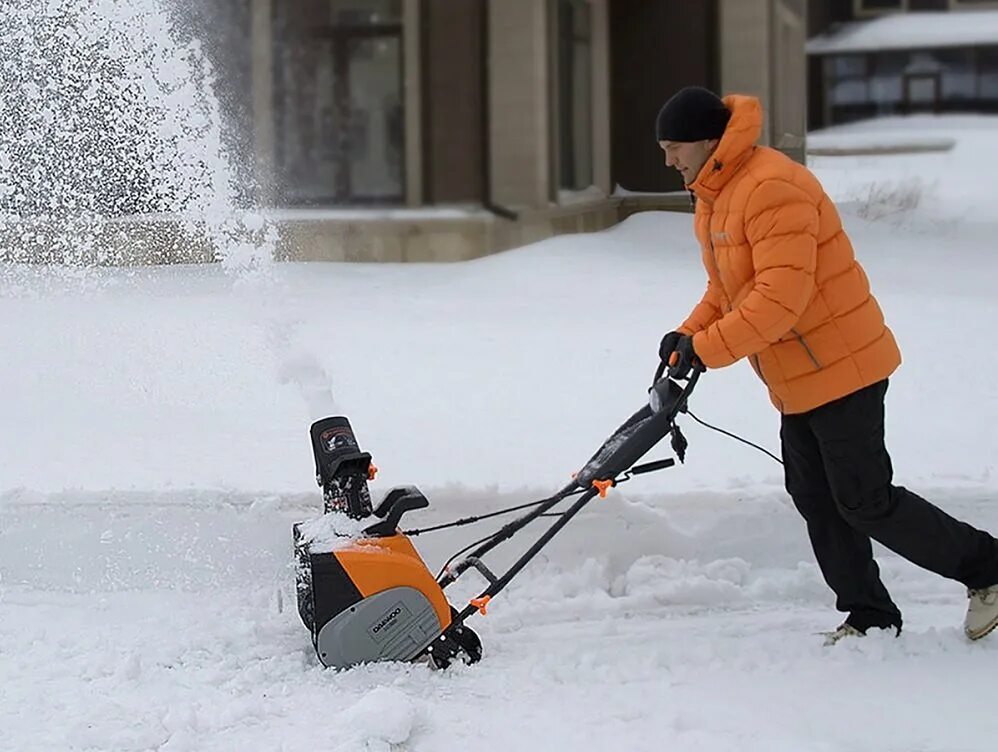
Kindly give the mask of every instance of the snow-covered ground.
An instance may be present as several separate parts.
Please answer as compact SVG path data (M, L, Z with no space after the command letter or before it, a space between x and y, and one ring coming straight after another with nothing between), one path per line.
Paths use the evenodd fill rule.
M380 468L375 495L396 484L417 483L433 505L407 522L422 525L546 496L561 487L608 433L644 401L660 336L686 315L705 283L688 216L649 212L600 234L565 236L480 261L453 265L276 265L256 273L231 273L218 266L86 271L4 266L0 271L0 727L0 750L454 750L472 746L481 750L988 750L994 745L989 664L998 654L998 638L967 645L959 628L966 600L962 589L879 550L887 582L906 617L902 637L873 636L825 650L815 633L839 622L772 459L685 420L690 446L687 465L633 480L581 514L482 617L471 618L487 648L483 663L435 674L424 666L377 665L339 673L320 669L294 607L289 525L319 512L307 427L315 418L344 413ZM912 155L814 158L812 165L837 200L906 358L888 396L888 431L898 479L966 520L998 532L994 446L998 399L991 342L998 323L994 242L998 118L922 118L892 123L891 128L956 139L952 151ZM698 416L776 450L778 418L750 369L743 364L705 375L691 403ZM431 569L489 525L416 538ZM529 540L529 527L492 561L499 567ZM462 599L482 587L471 573L454 588Z

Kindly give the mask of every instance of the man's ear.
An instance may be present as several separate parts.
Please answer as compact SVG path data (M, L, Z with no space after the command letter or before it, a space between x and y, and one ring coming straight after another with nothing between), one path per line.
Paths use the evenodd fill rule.
M705 143L707 148L708 154L712 154L717 148L720 142L720 139L709 139L705 141Z

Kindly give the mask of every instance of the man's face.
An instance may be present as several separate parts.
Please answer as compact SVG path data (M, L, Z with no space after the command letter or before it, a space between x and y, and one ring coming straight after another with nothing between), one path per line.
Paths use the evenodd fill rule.
M675 168L681 175L685 185L691 185L696 179L701 169L718 145L719 139L712 139L693 142L663 141L658 142L665 155L666 166Z

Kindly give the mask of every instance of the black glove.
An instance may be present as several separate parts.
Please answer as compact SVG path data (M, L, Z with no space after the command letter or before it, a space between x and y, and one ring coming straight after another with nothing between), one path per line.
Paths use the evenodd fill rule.
M673 331L668 333L662 338L659 350L659 357L662 362L668 363L670 357L683 335L677 331Z
M693 340L691 336L682 335L679 340L669 361L669 376L674 379L687 379L694 368L703 368L697 356L693 344Z

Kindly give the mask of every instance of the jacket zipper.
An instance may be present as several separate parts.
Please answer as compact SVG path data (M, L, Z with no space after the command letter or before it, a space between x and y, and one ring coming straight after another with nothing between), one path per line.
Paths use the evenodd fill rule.
M791 329L791 332L796 336L798 341L803 347L816 369L821 369L822 367L820 362L816 357L804 338L796 329Z
M795 328L790 330L796 337L798 341L802 346L815 367L820 370L822 366L820 362L816 357L804 338ZM768 383L761 369L761 363L758 354L749 356L754 369L761 380L768 386Z

